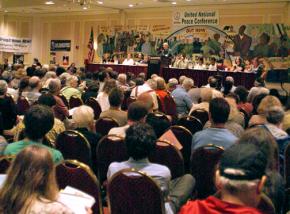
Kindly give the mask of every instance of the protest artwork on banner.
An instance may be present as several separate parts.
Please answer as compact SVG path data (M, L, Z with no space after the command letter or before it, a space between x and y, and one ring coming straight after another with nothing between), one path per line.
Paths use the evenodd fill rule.
M216 26L219 25L219 14L217 10L208 10L202 11L204 10L199 11L185 10L179 10L177 11L173 11L172 18L172 23L174 28L189 26L196 25L212 25Z
M0 36L0 51L3 52L22 53L30 53L31 51L32 44L32 40L27 38L19 38L7 36Z
M71 40L51 40L50 52L51 51L70 51L71 49Z

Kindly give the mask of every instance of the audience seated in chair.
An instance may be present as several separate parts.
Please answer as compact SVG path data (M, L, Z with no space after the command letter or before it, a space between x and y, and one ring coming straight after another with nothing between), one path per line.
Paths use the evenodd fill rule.
M165 81L162 77L158 77L156 80L157 83L157 87L155 91L157 95L160 100L160 102L161 106L158 106L161 111L165 113L166 113L166 110L164 102L165 97L168 96L168 92L166 90L166 85Z
M57 150L45 146L41 143L44 137L50 129L51 130L54 124L54 118L52 110L46 106L38 105L34 105L27 111L24 117L24 121L25 129L24 128L26 138L24 140L9 144L4 151L4 155L15 155L21 151L21 150L30 145L40 145L46 148L48 148L52 155L54 163L57 163L63 160L62 154Z
M74 124L75 130L81 133L87 139L90 144L93 163L95 162L96 158L96 151L97 145L99 141L101 138L101 134L95 132L94 113L92 108L88 106L82 105L84 106L77 107L73 113L72 118Z
M6 82L4 80L0 80L0 110L2 117L2 123L4 132L6 131L4 130L9 130L13 128L13 127L16 123L17 117L17 111L16 106L12 98L8 96L7 95L7 90L8 86Z
M51 152L45 147L34 144L35 145L26 146L23 150L19 152L9 169L7 175L7 177L0 191L0 213L53 213L72 214L73 212L61 202L58 202L58 189L55 176L55 169Z
M34 76L30 78L29 81L28 85L29 87L28 91L22 92L22 96L26 97L28 100L30 105L34 104L38 99L41 94L40 95L39 91L41 87L40 81L39 77Z
M246 130L237 143L240 144L249 144L254 145L260 150L266 152L267 158L267 166L266 171L267 179L263 191L273 202L275 207L278 214L282 210L284 198L284 191L285 189L283 179L279 172L278 163L279 163L278 156L278 146L270 132L261 126L262 127L257 127ZM284 162L280 162L281 166Z
M266 117L266 111L270 108L274 106L282 107L282 105L279 99L276 97L269 95L268 95L263 98L262 99L258 105L257 110L257 114L253 115L250 119L249 123L249 127L255 126L258 125L262 125L266 123L267 122Z
M112 128L109 132L108 134L111 135L117 135L122 137L125 138L126 134L126 130L132 125L139 122L145 122L145 117L147 116L148 112L148 111L145 104L143 102L137 101L133 103L129 106L129 107L127 115L128 117L127 124L121 127Z
M49 91L53 96L56 102L56 104L52 109L54 113L55 117L62 121L69 117L69 113L68 108L64 103L63 101L59 96L61 88L61 81L58 79L51 79L48 85Z
M48 131L48 132L45 136L48 141L53 144L55 143L58 134L59 134L66 130L65 129L64 123L55 117L54 118L54 124L51 130ZM44 94L39 97L38 100L38 104L47 106L50 108L51 108L56 105L56 102L52 94L47 93L49 94ZM16 141L23 140L19 138L21 133L22 133L25 128L25 126L23 120L21 120L16 126L14 130L14 141Z
M209 110L209 103L212 99L212 89L208 88L201 88L200 91L201 103L195 104L193 104L189 114L190 116L192 112L198 109L200 109L204 110L208 112Z
M213 144L217 146L220 146L226 149L233 145L236 141L237 137L232 134L229 130L225 128L225 123L227 122L229 115L230 111L230 107L227 101L223 98L215 98L210 101L209 108L209 120L211 123L211 127L208 128L194 134L192 140L192 149L195 149L202 146L209 144Z
M119 126L123 126L127 124L127 114L126 112L121 110L121 106L123 102L124 98L124 94L122 90L116 87L111 90L109 94L109 99L110 107L108 110L104 111L100 114L100 118L107 117L113 118L114 119L118 122Z
M65 82L66 86L61 89L60 92L65 96L68 101L70 100L71 96L73 96L73 95L81 99L82 92L78 89L78 79L77 77L73 75L69 75Z
M85 104L87 102L90 97L91 99L91 97L96 99L98 94L99 88L99 83L97 81L91 80L86 83L87 87L87 89L82 95L82 99Z
M249 116L250 116L253 110L253 105L249 102L247 102L248 90L243 86L237 86L234 92L237 96L238 94L239 100L238 105L238 109L242 109L246 111L248 115Z
M160 138L166 131L170 126L171 125L169 119L164 114L157 112L153 113L149 113L146 117L146 123L150 125L153 129L157 138Z
M157 96L155 91L157 88L157 82L153 79L148 79L143 85L139 85L132 89L132 91L130 97L133 97L139 99L139 97L143 95L143 94L147 94L151 96L152 98L153 105L152 110L158 110L158 103Z
M210 196L203 200L190 201L181 208L180 214L194 213L198 214L211 213L243 213L260 214L264 213L256 208L260 202L262 190L266 180L266 174L265 174L267 163L267 155L254 145L246 145L236 144L224 152L222 156L218 170L216 172L216 185L220 191L221 194L220 199L214 196Z
M177 87L171 94L176 104L176 108L178 117L180 117L184 115L187 115L192 107L192 103L191 99L187 93L193 86L194 84L192 79L188 78L187 78L183 80L182 85L181 87Z
M109 94L112 89L116 87L117 87L116 81L113 79L109 79L111 80L106 80L103 87L102 86L102 90L100 86L101 92L100 91L97 97L97 100L101 107L102 111L103 112L109 109L110 107L109 98Z
M175 212L177 212L190 196L194 187L194 178L190 175L185 175L176 179L171 181L171 175L170 171L166 166L155 164L149 162L148 157L154 149L156 141L156 137L153 130L148 124L138 123L131 126L126 132L126 136L125 141L127 149L128 154L130 157L128 161L122 162L115 162L110 165L108 170L107 177L109 179L117 172L123 169L129 168L133 168L140 171L145 173L153 178L158 184L163 192L166 201L165 205L166 209Z

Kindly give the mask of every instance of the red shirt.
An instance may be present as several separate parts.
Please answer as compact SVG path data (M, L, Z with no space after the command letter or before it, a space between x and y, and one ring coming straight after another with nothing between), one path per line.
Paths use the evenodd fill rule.
M166 109L164 108L166 108L165 105L164 101L165 97L169 94L164 90L156 90L155 92L159 98L161 103L161 109L164 113Z
M237 105L238 109L241 110L239 109L243 109L249 114L247 115L251 115L251 114L253 110L253 105L250 103L241 103Z
M263 213L254 208L250 207L243 206L226 202L219 199L213 196L210 196L204 200L200 200L190 201L182 207L179 213L180 214L261 214Z

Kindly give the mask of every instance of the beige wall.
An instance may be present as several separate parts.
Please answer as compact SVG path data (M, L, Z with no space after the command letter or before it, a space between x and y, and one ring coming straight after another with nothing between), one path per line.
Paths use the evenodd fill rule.
M25 63L31 64L33 58L38 57L43 64L49 63L50 57L50 52L49 47L51 39L64 39L72 41L72 48L70 52L57 52L57 61L61 62L63 55L68 55L71 62L76 62L77 65L82 65L87 52L87 45L91 27L94 27L95 38L98 26L129 25L142 25L171 24L171 16L173 8L152 8L150 9L133 9L120 11L120 13L95 15L69 14L65 14L61 15L57 14L27 16L8 14L0 14L0 26L1 34L19 37L27 37L32 38L32 54L25 54ZM195 6L191 8L195 10L204 9L214 9L219 11L220 21L221 26L232 24L258 24L281 23L290 25L290 3L257 3L253 4L243 4L225 5L205 6L207 7ZM12 62L12 54L2 54L2 58L7 55ZM179 9L183 9L178 7L173 10ZM185 8L190 10L190 7Z

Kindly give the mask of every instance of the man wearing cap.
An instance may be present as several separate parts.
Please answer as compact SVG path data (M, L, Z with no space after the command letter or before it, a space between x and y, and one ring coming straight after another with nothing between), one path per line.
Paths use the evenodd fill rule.
M265 172L267 164L267 155L260 149L256 146L251 144L236 144L226 150L222 156L218 170L216 172L216 177L215 182L218 189L218 196L210 196L203 200L190 201L181 208L180 214L194 213L199 214L209 213L220 214L224 213L231 214L245 213L250 214L259 214L264 213L257 209L259 202L260 202L262 190L266 180Z

